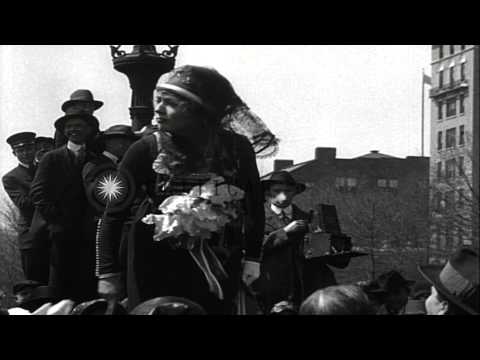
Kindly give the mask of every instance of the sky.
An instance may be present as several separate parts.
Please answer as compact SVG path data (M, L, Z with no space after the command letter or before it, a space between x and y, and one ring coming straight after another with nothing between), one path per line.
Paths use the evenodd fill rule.
M315 147L336 147L338 158L349 158L363 155L373 150L399 157L421 156L421 108L422 68L430 74L431 45L203 45L180 45L176 66L188 64L214 67L231 81L237 93L282 141L276 159L292 159L296 163L313 159ZM60 107L75 89L90 89L96 98L106 103L95 114L100 121L102 130L116 124L130 124L129 111L131 92L126 76L113 70L109 46L103 45L1 45L0 50L0 175L16 166L16 162L5 140L11 134L22 131L34 131L40 136L53 136L53 122L62 115ZM429 138L430 100L425 96L425 155L429 154ZM273 170L273 158L258 161L259 173L264 174ZM167 46L157 45L157 50L163 50ZM125 45L127 52L133 47Z

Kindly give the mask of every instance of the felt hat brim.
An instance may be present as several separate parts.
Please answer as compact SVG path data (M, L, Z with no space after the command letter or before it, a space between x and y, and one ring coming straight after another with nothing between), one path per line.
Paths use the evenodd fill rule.
M261 183L263 187L264 190L266 190L271 186L275 184L284 184L294 186L296 187L296 193L299 194L305 191L306 189L306 185L301 183L292 183L279 181L273 180L262 180Z
M64 127L67 120L74 118L81 118L85 120L90 125L94 127L98 127L99 126L99 122L97 118L92 115L83 113L78 113L80 114L73 114L65 115L61 117L55 121L54 125L56 129L63 133Z
M61 107L62 111L66 112L66 109L70 106L80 103L84 103L86 102L93 103L94 107L94 110L98 110L99 108L103 106L104 103L102 101L96 100L91 101L81 100L69 100L65 102L64 102Z
M426 266L418 266L417 268L421 275L432 285L433 285L438 292L449 301L456 305L468 313L474 315L478 315L478 312L466 304L457 297L450 293L440 281L439 276L438 267Z

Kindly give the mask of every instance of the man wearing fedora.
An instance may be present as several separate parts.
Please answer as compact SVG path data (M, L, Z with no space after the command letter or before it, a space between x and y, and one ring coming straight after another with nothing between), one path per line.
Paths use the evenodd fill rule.
M87 162L82 171L82 176L87 199L89 204L87 212L88 225L87 236L93 240L97 240L97 231L100 225L100 221L104 212L106 204L111 198L110 194L106 190L105 186L110 180L115 178L117 167L119 163L130 146L141 137L135 134L130 126L124 125L114 125L105 131L97 137L97 143L103 151L100 155ZM123 235L128 228L127 224L124 224ZM96 264L91 265L96 269Z
M7 143L11 146L14 155L18 161L19 165L3 176L2 181L6 192L14 204L19 209L20 217L19 222L16 224L18 232L18 244L20 251L22 267L26 279L38 281L45 284L48 280L48 251L45 255L45 247L41 240L33 236L29 231L34 217L34 206L31 198L29 194L36 169L34 162L35 154L35 138L36 134L32 132L22 132L12 135L7 139Z
M294 197L304 191L307 186L296 182L289 172L282 171L273 173L262 179L262 183L266 197L265 210L265 227L262 254L260 277L253 285L254 290L258 293L258 298L265 313L269 313L274 305L282 301L292 302L297 310L303 299L303 249L304 239L307 232L309 215L292 203Z
M480 268L478 252L478 248L464 247L452 254L445 266L440 271L434 266L429 265L425 266L419 266L418 269L421 274L431 285L431 293L425 302L425 307L428 315L478 315L480 311L479 284L479 276Z
M86 149L86 143L91 127L95 126L98 122L94 116L80 112L68 114L56 120L55 127L61 131L68 140L67 144L45 154L39 166L32 185L31 194L35 206L48 227L50 239L52 243L51 258L51 269L49 285L53 288L59 298L67 298L77 301L85 301L94 298L96 294L96 282L94 270L91 266L94 256L94 244L88 244L89 239L85 237L85 221L86 201L81 172L84 164L95 156Z
M62 104L61 109L66 115L82 112L91 115L103 106L103 101L95 100L91 91L84 89L78 89L71 94L70 99L66 101ZM92 123L89 129L89 134L87 137L87 147L94 149L94 140L99 131L99 122L97 121ZM56 149L66 144L68 140L60 129L56 128L54 137Z

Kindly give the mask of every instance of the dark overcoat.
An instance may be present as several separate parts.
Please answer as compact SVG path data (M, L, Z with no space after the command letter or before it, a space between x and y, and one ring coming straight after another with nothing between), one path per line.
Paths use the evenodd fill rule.
M18 236L18 244L20 252L23 272L26 279L30 280L34 280L44 284L48 283L50 250L50 243L45 222L41 221L40 214L36 211L30 196L30 190L36 169L33 166L28 169L20 165L2 177L2 179L5 190L14 204L19 210L20 217L17 224ZM34 222L35 226L31 226Z
M20 217L18 223L16 224L19 232L18 241L19 249L28 249L40 245L34 243L32 238L28 236L28 230L30 226L34 212L34 206L30 194L30 188L35 174L35 170L33 167L27 168L19 164L18 166L3 176L2 180L4 188L14 205L18 208Z
M261 273L260 278L255 282L253 286L255 290L259 295L259 301L267 314L275 304L281 301L292 301L298 308L303 298L303 266L304 260L303 251L306 232L301 232L288 235L288 240L275 245L276 231L286 226L282 219L275 213L271 209L269 204L265 204L265 228L264 241L262 250ZM292 219L289 221L302 220L308 220L310 215L303 211L296 206L292 204Z
M68 298L78 301L86 301L96 296L96 280L94 275L95 263L95 244L85 236L85 219L86 201L81 173L83 164L77 164L73 153L66 146L62 147L49 152L42 158L32 184L31 193L32 199L42 218L46 222L52 244L50 284L55 290L58 298ZM86 161L90 160L94 155L87 152Z
M152 169L152 165L157 155L157 143L154 135L149 135L134 143L128 150L119 166L119 171L128 174L132 177L136 194L135 199L127 205L125 210L112 213L107 210L102 222L99 252L100 256L99 274L126 272L129 307L132 308L141 302L159 296L175 296L184 297L199 303L209 312L233 312L233 300L239 285L241 262L244 252L246 259L259 261L264 225L263 194L254 153L251 144L244 136L222 131L219 135L219 142L229 155L225 161L236 168L238 176L233 180L233 184L244 190L246 194L243 202L244 210L244 234L241 228L227 228L223 246L213 247L229 276L228 280L221 283L226 299L220 304L208 290L208 285L203 275L187 251L183 249L172 249L167 241L153 242L154 226L142 224L141 220L146 214L154 212L158 205L155 187L157 175ZM131 225L129 233L120 244L122 227L125 222ZM227 178L221 166L213 171Z

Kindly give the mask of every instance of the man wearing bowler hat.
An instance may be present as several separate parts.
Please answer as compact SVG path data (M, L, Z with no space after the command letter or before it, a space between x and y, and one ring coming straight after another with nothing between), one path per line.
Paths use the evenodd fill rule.
M130 126L124 125L114 125L98 136L96 140L99 148L103 149L103 153L94 158L85 165L82 172L82 176L87 199L89 204L87 212L87 216L89 224L87 237L97 240L97 231L107 202L112 200L111 185L115 184L117 166L132 143L141 138L135 134ZM124 223L124 232L129 228ZM96 268L96 264L91 265Z
M431 293L425 302L425 307L428 315L477 315L480 313L479 280L480 265L479 263L478 248L463 247L455 252L440 272L435 266L419 266L418 269L421 274L431 285Z
M74 90L69 99L62 104L61 109L66 115L82 112L91 115L103 106L103 101L95 100L91 91L84 89ZM86 142L88 147L94 150L93 145L94 139L99 131L99 123L97 119L91 124L88 137ZM55 136L54 134L56 148L60 147L67 143L68 140L60 129L56 127Z
M274 305L282 301L291 301L297 309L303 300L303 250L304 238L308 230L308 223L309 215L292 203L294 197L305 190L306 186L295 181L291 174L285 171L279 171L266 176L262 179L262 183L267 201L265 205L265 227L262 254L260 277L253 285L254 290L258 292L258 298L265 313L269 313Z
M34 280L45 284L48 280L48 254L44 254L44 245L29 232L34 214L34 205L29 193L36 169L34 162L35 154L35 138L36 134L32 132L21 132L8 137L7 142L12 148L13 153L18 160L19 165L3 176L2 181L6 192L19 211L20 217L18 224L16 224L18 232L18 244L20 251L22 267L26 279Z
M70 113L58 119L54 125L68 138L67 144L45 154L39 166L32 185L31 195L35 205L48 227L50 238L52 242L50 284L59 298L67 298L77 301L85 301L93 299L96 294L96 279L91 264L94 260L95 254L95 245L85 237L85 215L87 204L81 174L84 164L95 156L86 149L86 142L92 127L99 123L95 117L82 111L75 113Z

